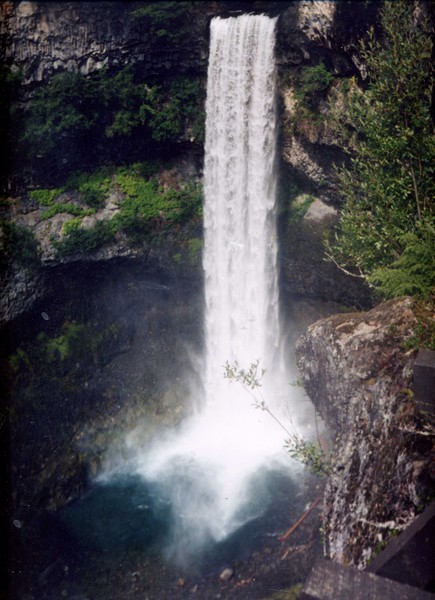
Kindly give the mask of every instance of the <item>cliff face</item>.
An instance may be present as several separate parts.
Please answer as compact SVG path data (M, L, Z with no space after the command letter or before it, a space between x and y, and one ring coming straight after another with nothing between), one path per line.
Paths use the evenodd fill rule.
M324 116L318 123L302 110L296 96L304 69L323 63L334 79L360 74L357 39L368 27L374 16L374 8L343 6L341 2L305 1L297 2L205 2L194 8L194 17L164 25L170 30L164 36L158 33L159 24L137 13L143 3L129 2L5 2L1 4L0 35L4 63L22 74L21 101L27 103L36 89L47 84L55 74L73 71L90 76L104 69L113 73L128 65L134 65L136 77L145 82L156 77L162 80L181 74L199 76L205 85L208 55L209 21L215 15L236 15L245 10L264 11L278 17L277 54L281 120L282 125L280 141L283 200L282 213L283 250L282 255L284 283L289 293L347 302L365 304L368 298L359 283L346 277L333 265L325 262L322 242L325 229L332 228L337 219L336 205L340 202L334 186L333 163L343 161L344 157L328 124L327 90L321 90L314 99L314 109ZM4 321L8 321L31 307L34 299L44 295L45 272L30 272L15 264L2 276ZM64 223L71 217L64 213L41 223L40 212L24 195L6 217L33 230L39 245L43 268L57 264L50 243L52 236L58 238ZM288 206L288 181L297 184L299 191L317 200L309 214L297 222L285 223ZM74 262L137 256L118 238L109 248L73 257ZM200 178L198 164L194 165L185 148L180 146L177 150ZM104 208L107 217L114 213L109 197ZM172 35L182 30L189 35ZM188 140L190 134L186 132L181 136ZM97 219L104 219L103 211Z
M433 424L417 411L412 391L415 350L405 350L407 340L413 333L417 320L413 303L408 297L385 303L368 312L336 315L312 325L298 343L297 350L298 362L304 386L333 436L332 471L328 479L324 499L324 524L326 551L331 558L342 563L364 567L373 555L373 551L406 527L424 505L431 485L431 459L434 455L435 431Z
M134 16L138 3L130 2L80 2L3 2L1 8L0 33L5 62L22 71L24 86L34 87L49 80L54 74L66 71L78 71L86 76L104 68L112 70L127 64L139 64L144 76L157 73L163 77L170 70L186 71L192 69L205 72L208 57L207 23L201 12L191 25L192 35L189 46L174 42L170 44L153 44L149 24Z

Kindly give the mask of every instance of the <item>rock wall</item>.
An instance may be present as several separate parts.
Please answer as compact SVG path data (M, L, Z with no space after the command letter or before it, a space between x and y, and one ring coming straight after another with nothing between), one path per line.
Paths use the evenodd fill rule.
M35 88L48 82L55 74L72 70L88 75L104 68L115 71L129 64L134 64L137 72L146 81L149 76L165 78L175 73L196 73L206 77L208 53L209 21L215 15L236 15L245 10L267 12L278 17L277 61L279 72L282 171L285 181L296 181L302 192L313 194L326 209L306 216L296 227L284 225L282 260L285 290L293 294L367 305L367 292L356 282L346 277L333 265L324 261L323 240L324 231L333 227L338 218L336 208L339 203L333 177L333 163L345 159L328 127L308 123L298 114L295 94L303 68L323 62L337 78L361 74L357 40L373 20L376 10L362 2L356 6L332 1L302 0L298 2L204 2L195 7L195 18L190 22L188 43L176 40L156 43L147 20L135 18L135 11L142 4L134 2L3 2L0 6L0 37L3 62L22 73L24 96L28 100ZM8 321L32 305L33 299L44 294L45 275L26 273L15 265L3 276L4 320ZM26 206L24 215L16 212L17 222L31 227L42 244L41 249L44 265L51 249L42 231L43 227L56 236L66 217L62 215L48 223L37 222L38 212L28 215ZM91 256L83 256L83 260L105 260L132 254L121 242L112 247ZM327 113L326 98L318 98L318 109Z
M129 64L139 64L144 76L156 73L163 76L170 70L186 71L193 69L205 72L208 53L207 24L200 11L192 25L192 36L188 47L182 44L153 45L147 23L134 17L134 11L138 4L133 2L25 2L3 2L0 8L0 37L4 62L23 72L23 84L31 88L48 81L53 75L66 71L76 71L88 75L103 68L116 69Z
M364 567L373 555L386 541L406 527L422 508L434 484L433 464L435 443L435 428L428 418L418 413L413 398L412 385L415 350L406 350L406 341L412 336L417 320L413 301L409 298L400 298L382 304L368 312L335 315L312 325L298 343L296 351L303 384L334 438L332 457L332 471L327 481L324 499L324 524L326 552L329 557L342 563Z

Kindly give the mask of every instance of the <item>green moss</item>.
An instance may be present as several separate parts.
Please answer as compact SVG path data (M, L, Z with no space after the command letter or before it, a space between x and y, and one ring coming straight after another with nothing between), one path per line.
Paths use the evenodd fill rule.
M33 190L29 192L29 196L33 199L37 201L40 206L52 206L55 199L59 197L66 189L62 187L61 188L45 189L39 189Z
M66 321L54 335L49 335L44 332L40 333L34 341L24 348L20 348L9 357L9 364L14 372L27 373L25 372L37 373L43 376L52 374L57 375L59 369L66 371L75 369L78 361L90 368L94 367L102 363L106 354L118 335L118 329L114 324L102 329L83 323Z
M47 220L53 217L57 214L61 213L65 213L70 214L77 217L82 217L91 215L95 213L95 209L85 209L79 206L69 203L62 204L57 202L56 204L52 204L49 208L42 213L41 217L43 220Z
M197 238L192 238L187 241L188 249L188 255L189 261L192 266L196 266L200 264L202 253L203 243L201 239Z
M27 353L20 347L16 352L9 357L9 364L13 372L16 373L20 371L23 367L27 369L31 367L31 362L29 357Z
M194 6L194 2L184 1L172 1L162 0L159 2L149 2L144 6L136 8L131 12L134 19L147 24L149 29L152 44L161 43L176 43L185 39L190 35L191 30L189 26L191 15L191 11Z
M435 350L435 325L434 308L433 303L426 303L420 302L416 304L415 311L417 319L417 323L415 327L413 335L404 343L404 347L406 350L422 348Z
M323 63L319 63L318 65L307 67L303 70L300 76L299 83L296 93L298 99L303 100L301 101L311 100L318 94L326 91L334 78L333 74L327 69Z
M110 221L100 221L91 229L82 230L79 219L74 219L66 223L63 228L64 238L53 242L59 256L92 251L105 244L112 242L119 231L125 234L130 244L139 246L145 242L156 243L164 231L176 225L182 225L202 216L202 189L200 185L190 182L180 189L172 189L165 191L159 188L158 183L151 175L156 172L156 165L152 163L135 163L127 167L121 167L103 175L100 171L96 177L87 174L84 181L88 184L93 182L103 187L107 196L112 190L116 190L119 196L119 210ZM95 210L77 207L73 212L66 208L61 210L80 217L90 214ZM189 251L192 258L197 254L197 248L192 247ZM81 178L75 178L76 188L80 186Z
M66 185L67 189L73 190L78 192L82 200L85 204L94 208L98 208L102 206L106 197L109 195L111 184L112 170L108 168L102 168L90 174L86 173L76 173L69 178Z
M295 223L299 222L304 216L312 203L315 199L314 197L308 194L300 194L295 197L291 199L289 210L290 215L290 222Z
M98 221L93 228L87 229L80 228L76 220L67 235L61 240L52 240L52 243L58 257L64 257L80 253L89 253L110 242L114 239L115 232L112 223L107 221Z
M286 590L281 590L262 600L298 600L302 591L303 585L302 583L299 583Z

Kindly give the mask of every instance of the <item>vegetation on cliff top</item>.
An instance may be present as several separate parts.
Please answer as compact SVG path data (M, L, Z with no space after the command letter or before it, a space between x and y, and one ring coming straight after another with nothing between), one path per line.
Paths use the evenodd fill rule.
M117 157L134 153L135 148L141 149L144 157L152 144L155 156L163 146L174 146L181 141L202 143L204 127L203 94L201 82L197 77L178 76L162 83L145 82L138 78L131 67L127 66L114 74L103 70L89 77L76 73L64 73L54 76L50 82L35 92L28 109L20 115L20 123L16 125L16 136L19 142L17 159L21 163L23 170L37 182L50 181L46 173L51 173L52 181L58 181L75 170L83 169L84 157L87 165L96 165L106 162L117 163Z
M433 294L435 283L435 235L434 204L435 188L433 173L435 144L431 114L431 61L432 43L429 24L415 10L414 3L401 1L386 1L381 12L383 37L378 41L371 30L367 43L362 43L362 57L366 66L368 77L367 89L363 91L352 81L343 102L336 102L337 118L346 119L346 124L339 129L343 143L351 157L350 166L338 169L339 187L345 202L335 240L328 245L328 256L344 270L367 281L385 298L407 294L428 299Z
M202 215L202 187L193 181L174 181L170 188L162 186L156 174L157 165L145 162L132 164L128 167L110 168L106 167L91 174L80 173L71 177L62 188L33 190L29 195L41 205L48 208L41 214L43 219L51 217L59 213L67 213L75 217L64 222L61 239L51 239L59 258L79 253L88 253L112 242L121 235L129 245L140 246L151 242L163 232L188 223L195 223ZM112 214L96 220L93 225L84 227L83 218L94 214L111 195L114 204ZM187 240L190 259L195 253L195 249ZM75 204L69 201L70 196L74 196Z

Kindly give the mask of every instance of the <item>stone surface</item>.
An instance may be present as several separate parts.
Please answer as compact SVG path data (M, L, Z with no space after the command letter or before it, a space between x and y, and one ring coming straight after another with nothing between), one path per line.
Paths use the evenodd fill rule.
M285 289L289 294L338 302L362 307L370 305L371 296L370 291L359 279L347 276L331 262L326 260L324 244L325 232L332 229L337 222L339 212L319 198L314 198L304 217L289 221L281 260L283 267Z
M414 369L413 388L418 409L424 412L428 411L435 414L435 351L429 349L423 348L420 349L414 364Z
M45 286L46 280L45 274L35 270L26 268L19 265L14 264L0 274L0 325L7 323L17 316L30 310L36 301L43 296L46 290Z
M406 527L418 512L433 483L431 465L434 455L434 426L419 415L416 409L412 391L412 376L416 350L403 350L403 344L413 333L416 322L413 301L407 297L387 302L366 313L339 314L313 324L299 341L296 349L302 382L335 439L332 457L332 472L328 479L324 502L324 522L326 550L330 558L342 563L364 567L373 555L376 547L382 547L389 538Z
M150 45L150 38L146 23L134 17L134 6L128 2L92 2L3 2L0 8L0 36L3 41L2 48L4 62L22 70L25 84L33 86L62 71L77 71L86 75L104 68L115 69L127 63L140 64L142 69L149 74L168 72L172 69L206 69L207 49L206 21L200 10L194 24L195 34L191 36L189 45L184 47L176 44L156 47Z
M422 591L411 586L398 583L375 575L371 573L360 572L351 567L347 568L330 561L320 560L315 565L300 595L300 600L392 600L429 600L433 598L432 594Z

